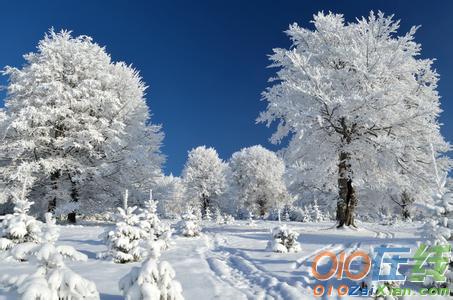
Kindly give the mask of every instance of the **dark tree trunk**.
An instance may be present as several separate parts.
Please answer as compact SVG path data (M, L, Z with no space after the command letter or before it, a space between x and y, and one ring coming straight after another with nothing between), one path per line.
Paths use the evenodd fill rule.
M259 198L256 203L257 203L260 217L264 217L267 211L266 206L266 202L267 204L266 198L263 196Z
M348 153L342 152L339 158L339 175L338 179L339 197L337 204L337 211L336 218L338 223L337 227L350 226L355 226L354 220L355 210L357 203L357 199L351 176L351 172L350 168L349 159L350 158Z
M408 192L404 191L401 196L401 203L402 215L404 220L408 220L411 218L410 209L411 204L415 201L413 199Z
M210 205L210 203L209 198L203 195L202 198L202 215L203 217L206 216L207 210L209 209Z
M71 196L71 201L74 202L78 202L78 192L76 184L73 182L72 181ZM69 213L67 217L69 223L71 223L75 224L76 222L76 211L72 211L74 212Z
M58 180L60 176L60 172L58 171L54 171L50 176L50 178L52 182L52 189L53 189L55 193L58 188ZM57 204L57 200L55 195L53 198L53 199L50 200L48 204L48 212L53 212L55 209Z

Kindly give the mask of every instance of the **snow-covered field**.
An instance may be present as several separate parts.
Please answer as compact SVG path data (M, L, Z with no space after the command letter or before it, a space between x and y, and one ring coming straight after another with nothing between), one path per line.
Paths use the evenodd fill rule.
M160 260L168 260L176 271L176 279L182 284L184 297L189 300L218 299L314 299L311 287L319 283L310 275L311 263L315 255L321 250L329 249L337 253L360 248L366 251L375 246L382 245L407 245L414 249L418 240L420 223L388 226L360 223L358 230L336 230L333 222L315 223L306 223L288 222L288 226L300 233L298 240L303 250L298 253L281 254L267 251L266 246L269 239L269 230L277 225L277 222L259 221L250 226L244 221L238 221L233 225L218 225L211 223L205 223L201 237L189 238L174 235L172 247L164 252ZM101 295L101 299L122 299L118 286L119 279L138 263L126 264L117 264L95 258L97 253L107 249L99 237L107 225L87 225L81 226L60 226L61 236L57 244L70 245L88 256L88 262L68 262L69 267L84 277L95 282ZM1 261L0 266L1 274L17 274L33 271L31 264L12 261ZM15 299L14 295L0 289L0 299ZM337 287L338 281L331 281Z

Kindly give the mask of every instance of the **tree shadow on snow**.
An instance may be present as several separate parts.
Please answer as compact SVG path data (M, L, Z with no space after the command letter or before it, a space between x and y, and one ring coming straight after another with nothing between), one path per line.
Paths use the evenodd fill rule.
M70 239L60 239L59 242L72 242L82 244L86 244L95 246L100 245L105 245L105 243L101 240L94 240L88 239L88 240Z
M122 300L123 298L123 297L119 295L115 295L103 293L100 293L100 299L103 300Z

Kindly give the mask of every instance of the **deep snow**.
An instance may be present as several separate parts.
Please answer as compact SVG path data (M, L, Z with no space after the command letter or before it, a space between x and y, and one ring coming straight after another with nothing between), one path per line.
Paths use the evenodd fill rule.
M341 230L335 229L333 222L315 223L307 223L287 222L288 226L300 234L298 238L302 249L300 253L274 253L266 250L270 229L276 226L278 222L258 221L253 225L249 225L244 221L238 221L232 225L217 225L209 222L203 224L203 235L193 238L188 238L174 235L171 248L163 252L161 259L170 262L176 272L176 279L182 284L184 297L189 300L220 299L313 299L313 293L310 287L317 283L310 274L311 263L315 255L322 249L330 249L337 253L343 250L361 249L368 251L370 247L384 244L393 245L407 245L414 249L418 240L420 223L412 223L389 226L361 223L358 230L347 229ZM99 235L110 225L98 224L87 224L74 226L60 226L61 234L58 244L72 246L88 256L88 262L66 262L69 267L84 277L95 282L101 295L101 299L122 299L118 286L119 279L140 263L118 264L96 258L96 253L107 250ZM0 266L1 274L18 274L32 271L33 266L25 262L1 261ZM15 299L14 294L0 289L0 299Z

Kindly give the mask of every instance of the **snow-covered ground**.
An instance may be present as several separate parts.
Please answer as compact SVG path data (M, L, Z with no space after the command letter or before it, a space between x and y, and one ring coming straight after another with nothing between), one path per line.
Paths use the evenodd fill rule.
M310 288L319 283L310 275L311 263L315 255L322 249L329 249L337 253L344 250L362 249L368 252L371 247L385 244L390 245L407 245L414 249L418 240L420 224L416 223L389 226L361 223L359 230L336 230L332 222L318 223L304 223L288 222L288 226L300 233L298 240L303 250L298 253L283 254L266 251L266 246L270 236L269 231L277 222L258 221L253 225L249 225L244 221L238 221L233 225L204 224L203 235L193 238L174 236L171 248L163 253L161 260L169 261L176 271L176 278L182 285L185 298L198 300L209 299L314 299L313 292ZM61 226L61 235L57 244L70 245L89 256L88 262L68 262L68 266L84 277L95 282L101 295L101 299L122 299L118 286L119 279L138 263L128 264L117 264L107 261L96 259L96 254L107 249L99 237L107 225ZM16 274L33 271L31 264L11 261L1 261L0 266L0 274ZM0 289L0 299L15 299L14 295Z

